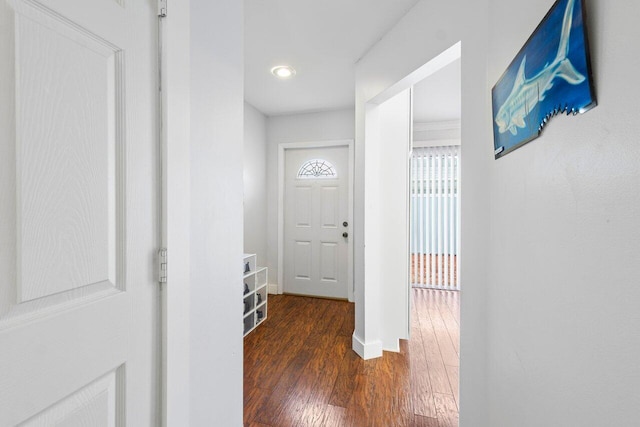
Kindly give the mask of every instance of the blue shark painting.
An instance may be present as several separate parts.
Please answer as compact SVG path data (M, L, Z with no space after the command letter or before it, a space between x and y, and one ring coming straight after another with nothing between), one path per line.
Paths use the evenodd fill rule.
M500 157L537 137L549 119L560 113L575 114L584 112L596 105L592 82L584 20L583 0L557 0L547 15L512 62L504 74L492 90L494 139L495 158Z

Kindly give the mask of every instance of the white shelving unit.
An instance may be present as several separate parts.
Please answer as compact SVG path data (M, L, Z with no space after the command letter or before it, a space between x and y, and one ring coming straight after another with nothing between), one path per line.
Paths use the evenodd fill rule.
M244 325L243 330L243 336L246 336L267 318L268 282L267 267L261 267L257 266L256 254L244 254L242 267L244 272L243 281L243 321Z

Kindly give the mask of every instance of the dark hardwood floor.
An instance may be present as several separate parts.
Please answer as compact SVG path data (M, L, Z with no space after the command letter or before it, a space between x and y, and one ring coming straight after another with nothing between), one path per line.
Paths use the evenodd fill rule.
M410 341L401 341L401 353L385 352L382 358L364 361L351 350L351 337L354 327L354 305L346 302L295 296L270 295L268 319L244 339L244 426L260 427L314 426L347 427L454 427L458 425L459 309L458 292L413 289L414 303Z

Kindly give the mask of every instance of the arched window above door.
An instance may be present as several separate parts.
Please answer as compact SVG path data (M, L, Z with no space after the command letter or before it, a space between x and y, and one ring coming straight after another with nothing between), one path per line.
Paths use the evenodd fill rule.
M333 178L337 178L337 173L335 167L329 162L325 160L321 159L314 159L306 162L301 166L297 174L297 179L314 179L325 178L329 179Z

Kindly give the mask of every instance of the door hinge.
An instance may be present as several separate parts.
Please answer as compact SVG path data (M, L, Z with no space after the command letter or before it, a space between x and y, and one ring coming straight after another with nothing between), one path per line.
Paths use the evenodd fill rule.
M159 283L167 283L167 248L161 248L158 252L158 279Z
M158 17L159 17L163 18L167 16L167 0L158 0Z

